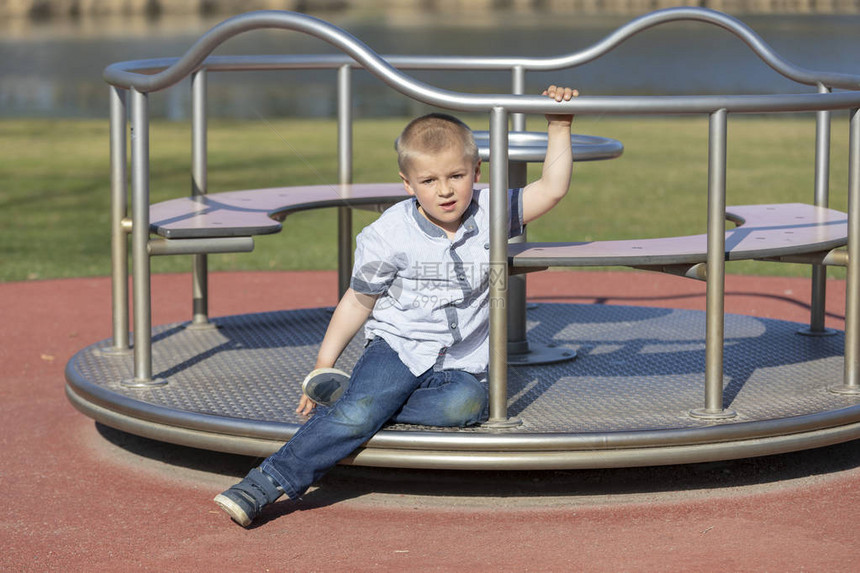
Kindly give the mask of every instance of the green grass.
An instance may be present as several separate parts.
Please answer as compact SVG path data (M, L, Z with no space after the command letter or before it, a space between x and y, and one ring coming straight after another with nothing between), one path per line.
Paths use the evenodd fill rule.
M0 281L103 275L109 274L109 191L108 128L107 121L44 120L0 120L0 246ZM574 131L617 138L625 144L625 154L618 160L576 164L571 193L555 210L528 228L530 241L589 240L695 234L705 232L707 184L707 118L577 118ZM337 180L334 121L282 119L250 121L214 120L209 123L209 192L286 185L328 184ZM732 117L729 123L728 204L813 201L813 118L783 116L770 118ZM255 253L209 256L212 270L281 269L333 269L336 265L336 211L329 209L293 214L279 235L257 238ZM187 123L156 122L151 129L151 182L153 202L189 193L190 131ZM406 122L404 118L356 122L354 176L356 182L398 181L392 142ZM847 164L847 131L843 116L834 121L831 178L831 207L846 210ZM729 264L729 273L806 275L807 266L745 262ZM161 257L153 259L153 272L187 271L190 265L188 257ZM355 231L375 218L370 212L355 212ZM485 118L469 118L474 129L486 129ZM537 177L540 165L530 166L530 178ZM542 121L536 118L529 128L543 129Z

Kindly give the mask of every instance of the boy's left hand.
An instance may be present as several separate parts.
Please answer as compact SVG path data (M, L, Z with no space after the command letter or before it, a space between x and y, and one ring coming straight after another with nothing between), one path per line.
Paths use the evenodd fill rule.
M579 96L578 90L568 87L564 87L552 85L543 91L542 95L549 97L558 102L569 101L573 98ZM556 114L548 114L545 116L548 123L565 124L570 125L573 120L573 114L567 114L560 115Z

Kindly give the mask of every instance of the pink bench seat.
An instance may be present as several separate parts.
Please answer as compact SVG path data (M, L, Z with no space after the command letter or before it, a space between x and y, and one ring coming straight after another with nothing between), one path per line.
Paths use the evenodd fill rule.
M846 245L847 239L847 215L839 211L797 203L787 204L733 206L727 208L727 217L739 226L726 232L726 260L756 259L825 251ZM509 263L516 268L563 266L633 266L691 264L707 261L707 235L699 235L646 239L551 243L522 243L509 245Z
M408 197L401 183L383 183L379 184L324 185L268 188L217 193L193 197L185 197L157 203L150 207L150 228L152 233L171 239L231 237L265 235L279 232L282 227L280 222L290 213L304 210L328 207L361 207L390 204Z
M401 183L381 183L377 184L325 185L271 188L228 192L170 200L152 205L150 210L151 232L168 239L234 237L270 234L281 231L281 223L288 214L303 210L330 207L355 207L386 206L408 197ZM826 251L845 245L847 241L847 216L840 211L799 203L783 204L734 206L727 208L727 217L739 226L726 231L726 260L768 258ZM639 266L689 264L705 262L707 258L707 236L703 235L626 240L546 243L522 243L509 245L509 262L512 268L526 270L557 266Z

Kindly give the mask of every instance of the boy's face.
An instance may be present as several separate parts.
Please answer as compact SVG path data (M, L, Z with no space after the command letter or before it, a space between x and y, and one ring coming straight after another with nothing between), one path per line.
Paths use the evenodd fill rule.
M480 178L480 161L475 164L472 159L466 156L461 146L455 145L439 153L431 154L420 154L413 157L405 173L400 173L407 193L416 197L420 206L419 211L431 222L443 229L451 239L459 227L462 217L472 200L473 186Z

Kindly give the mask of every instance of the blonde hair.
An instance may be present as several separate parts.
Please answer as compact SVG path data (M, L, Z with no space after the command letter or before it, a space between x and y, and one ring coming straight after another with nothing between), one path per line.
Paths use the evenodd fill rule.
M448 149L458 143L462 146L464 155L477 165L479 158L478 149L471 131L465 123L455 117L440 113L433 113L412 120L404 129L395 144L398 155L398 165L401 172L407 172L411 159L417 155L438 153Z

